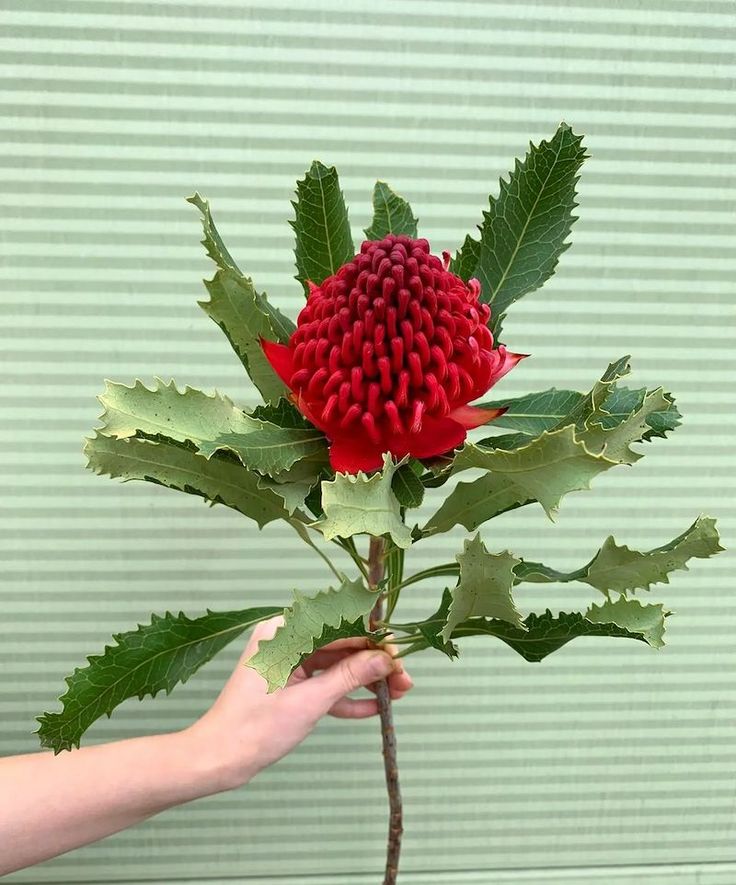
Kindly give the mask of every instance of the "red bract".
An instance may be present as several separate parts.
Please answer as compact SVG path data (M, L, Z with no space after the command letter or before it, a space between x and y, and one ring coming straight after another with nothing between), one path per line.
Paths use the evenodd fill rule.
M469 429L486 423L505 411L481 409L466 405L483 394L524 356L508 352L503 345L496 348L489 328L490 308L479 301L480 285L476 279L466 283L447 269L448 254L444 263L430 252L427 240L391 235L380 241L364 241L360 253L317 287L310 283L308 301L298 316L297 328L286 345L262 340L263 350L273 368L289 388L295 405L310 422L323 431L330 441L330 462L336 471L352 473L380 468L384 451L399 457L429 458L456 448L463 442Z

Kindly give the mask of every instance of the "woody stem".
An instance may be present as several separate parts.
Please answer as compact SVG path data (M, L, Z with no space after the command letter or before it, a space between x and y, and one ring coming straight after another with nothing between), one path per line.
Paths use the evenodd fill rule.
M383 885L395 885L397 879L402 835L403 831L402 806L396 750L396 742L388 680L384 679L375 684L380 717L384 765L389 802L389 823L386 864ZM372 587L377 587L384 575L384 540L380 537L371 537L369 549L369 582ZM370 617L371 628L383 618L383 593L378 598Z

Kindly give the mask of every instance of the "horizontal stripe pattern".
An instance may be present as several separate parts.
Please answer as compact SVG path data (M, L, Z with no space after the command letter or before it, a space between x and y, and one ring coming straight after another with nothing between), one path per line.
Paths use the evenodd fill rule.
M210 199L219 227L234 255L280 308L294 316L303 301L294 273L290 216L294 183L315 156L339 167L356 243L370 220L370 188L381 177L408 198L435 250L457 248L516 157L566 119L589 143L572 243L550 283L513 308L503 331L511 348L534 354L498 387L498 397L554 386L588 389L610 360L631 352L636 386L661 384L676 394L685 421L670 440L652 442L642 463L601 476L591 492L566 498L555 525L537 507L503 515L483 530L487 545L569 569L586 561L607 535L642 550L677 536L702 511L718 516L726 545L736 526L734 463L734 149L735 13L731 2L558 0L527 2L411 0L328 0L248 0L1 0L0 5L0 178L5 216L0 235L0 554L3 560L0 754L34 750L34 715L53 707L65 675L119 632L159 611L286 603L293 588L311 592L329 584L330 574L284 525L258 530L234 513L158 488L107 481L83 471L82 438L96 425L103 379L171 378L255 404L257 395L218 330L197 307L210 268L201 250L198 214L183 200L196 189ZM501 643L467 640L459 663L425 655L410 659L418 688L396 710L407 819L405 884L602 882L718 885L733 882L734 646L733 556L726 554L680 573L650 596L677 611L667 624L668 647L658 653L638 644L582 638L539 665L528 665ZM296 752L241 791L176 809L128 832L7 879L18 883L249 882L258 885L373 883L381 866L387 816L375 723L327 722ZM89 733L93 741L183 727L208 706L235 662L235 645L169 697L128 703ZM521 609L580 608L600 597L588 587L519 587ZM453 558L465 534L458 530L410 553L410 569ZM401 602L402 620L432 612L443 583L410 588ZM445 490L435 490L416 514L420 524L436 509Z

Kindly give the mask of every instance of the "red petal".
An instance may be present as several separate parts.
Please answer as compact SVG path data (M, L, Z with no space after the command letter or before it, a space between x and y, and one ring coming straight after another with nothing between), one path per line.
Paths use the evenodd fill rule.
M396 435L389 440L389 449L394 456L401 457L407 454L417 458L427 458L444 453L461 445L466 437L466 429L458 422L448 417L439 419L429 416L424 416L422 423L422 428L419 433Z
M456 421L460 424L467 430L484 425L505 413L508 407L492 409L486 409L465 405L457 407L450 412L448 417Z
M266 358L280 379L289 387L292 376L294 372L293 367L293 355L291 349L286 345L268 340L261 337L260 344Z
M505 351L503 361L498 369L494 373L493 383L494 383L514 368L522 359L527 358L530 354L519 354L510 352L504 349Z
M494 370L488 384L477 386L471 393L468 399L471 401L483 395L494 386L497 381L509 372L523 359L529 356L529 354L520 354L512 353L506 350L505 346L501 345L498 349L501 359L498 365Z
M365 472L381 468L383 464L383 453L380 446L378 447L358 431L354 435L334 439L330 445L330 464L336 472L354 474L361 470Z
M329 425L326 425L318 416L321 412L321 407L315 412L307 401L300 395L292 393L290 398L300 413L311 423L316 427L329 435Z

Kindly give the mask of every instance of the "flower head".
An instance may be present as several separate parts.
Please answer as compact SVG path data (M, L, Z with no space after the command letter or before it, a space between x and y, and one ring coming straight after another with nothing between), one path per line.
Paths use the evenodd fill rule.
M274 369L290 390L295 405L330 441L330 462L336 471L352 473L380 468L384 451L399 457L429 458L451 450L463 443L468 429L485 424L504 411L475 408L467 404L483 394L524 356L494 346L488 305L479 301L480 285L476 279L466 283L448 270L449 254L444 262L430 252L427 240L391 235L379 241L364 241L360 253L316 287L313 283L288 345L262 340L263 351Z

